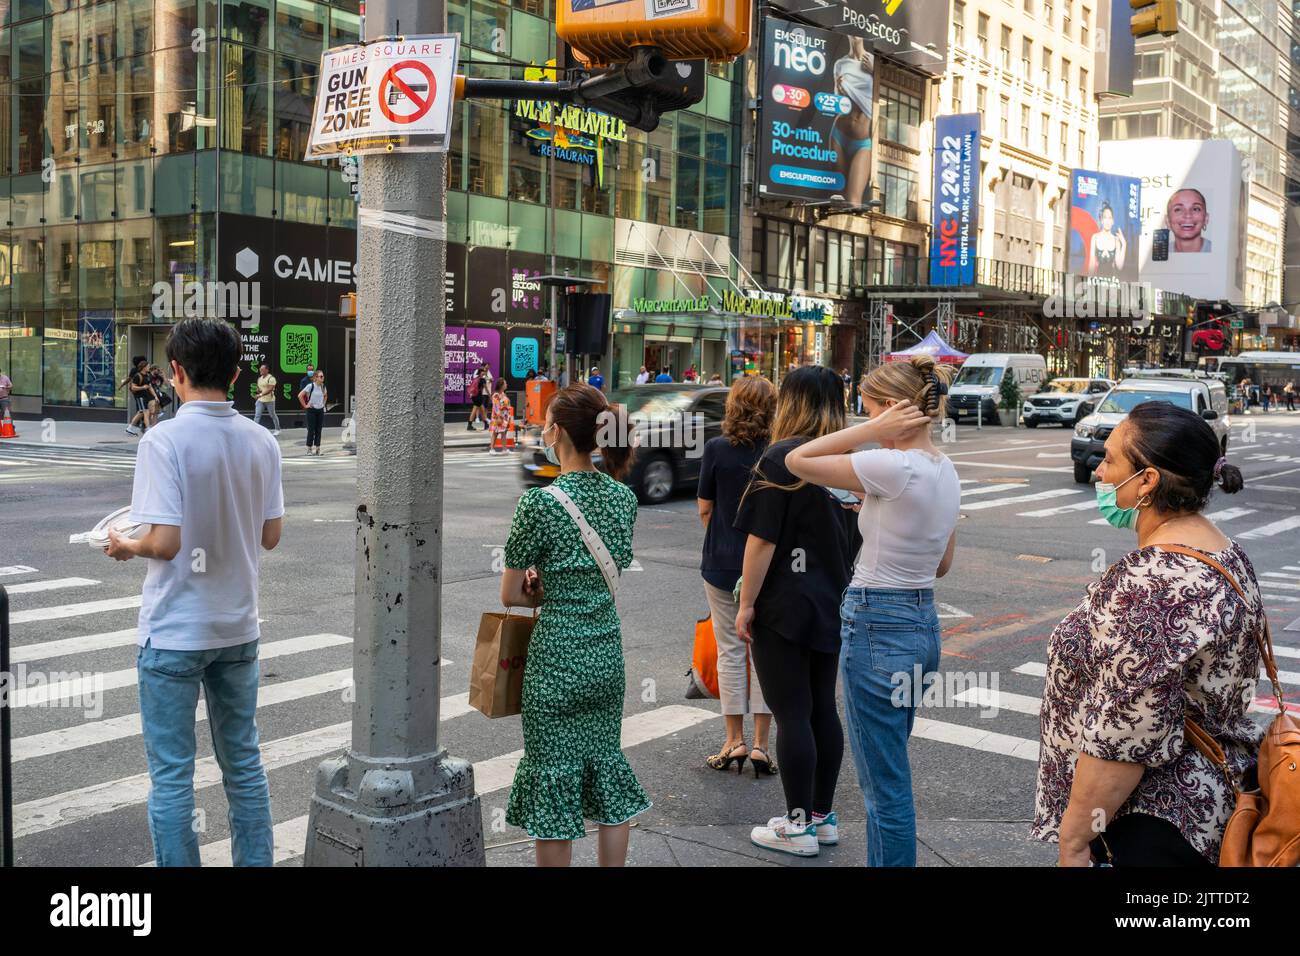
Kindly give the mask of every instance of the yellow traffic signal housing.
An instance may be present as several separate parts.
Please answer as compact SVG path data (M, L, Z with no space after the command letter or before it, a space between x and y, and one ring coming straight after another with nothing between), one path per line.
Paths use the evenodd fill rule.
M1139 38L1155 35L1171 36L1178 33L1177 0L1129 0L1134 12L1131 17L1131 32L1134 37Z
M339 304L339 317L347 319L355 319L357 316L357 294L350 292L340 295Z
M580 59L595 67L628 62L635 47L656 47L669 60L707 59L713 61L730 61L749 48L752 0L557 0L556 36L571 46Z

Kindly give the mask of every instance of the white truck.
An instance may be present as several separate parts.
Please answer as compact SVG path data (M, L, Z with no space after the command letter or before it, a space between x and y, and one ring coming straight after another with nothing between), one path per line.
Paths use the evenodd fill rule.
M964 362L949 391L947 408L949 414L956 422L973 421L1014 425L1020 410L1019 403L1013 410L1002 409L1001 382L1010 375L1018 386L1022 397L1037 392L1046 378L1046 362L1041 355L1030 353L977 353L969 356Z

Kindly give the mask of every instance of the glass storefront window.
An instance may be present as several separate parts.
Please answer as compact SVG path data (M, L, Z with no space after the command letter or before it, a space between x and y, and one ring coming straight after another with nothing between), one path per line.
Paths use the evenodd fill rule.
M160 217L154 220L156 230L155 249L155 281L173 282L176 276L180 276L182 283L200 279L198 272L194 216L182 216Z
M79 404L76 377L76 362L78 338L44 338L43 359L43 401L48 404ZM45 329L56 329L68 332L77 332L77 317L74 309L47 311L42 318L40 313L28 313L25 317L26 324Z
M731 207L730 166L711 163L705 163L704 168L703 206L704 210L701 227L705 231L717 234L729 234L731 230Z
M677 118L677 152L692 156L698 156L702 153L704 142L704 128L705 121L701 118L683 112Z
M23 80L12 85L18 96L18 111L15 140L14 173L22 173L40 170L46 153L45 128L45 81L41 78Z
M279 159L301 161L305 155L311 124L318 79L319 61L309 63L283 56L276 56L276 81L274 89L275 141L274 155Z
M511 56L517 61L534 64L544 64L554 56L554 26L550 21L516 10L511 17ZM519 7L520 3L516 0L515 6Z
M223 47L225 84L223 88L223 127L221 139L223 148L263 156L271 155L269 112L270 67L268 55L237 44L227 43Z
M512 121L510 132L510 152L508 198L513 200L536 203L547 202L543 189L546 166L550 162L536 151L538 141L528 136L526 128L517 121Z
M492 0L470 0L470 31L464 42L476 49L507 56L511 53L510 47L509 24L510 8Z
M200 65L206 66L207 53L195 55L187 46L156 52L154 58L159 75L166 77L168 89L159 91L154 98L154 126L151 144L158 154L194 151L198 148L200 124L216 118L201 115L198 102Z
M728 165L732 163L733 126L710 120L707 124L705 136L705 158L710 162Z
M115 164L114 168L116 193L115 210L119 219L147 217L152 214L153 200L153 160L131 160Z
M506 112L498 106L470 102L468 109L469 144L468 153L468 191L474 195L501 197L505 196L506 140Z
M43 76L46 72L47 27L49 22L46 18L16 26L10 31L12 38L12 76L15 78Z
M326 32L327 8L322 4L306 0L276 0L275 31L275 47L278 52L307 59L314 59L319 62Z
M45 275L45 299L46 305L76 307L79 301L77 262L77 227L72 225L47 228L46 233L47 269Z
M72 11L51 21L56 34L61 31L61 21L66 20L71 24L77 24L75 35L71 30L65 36L79 36L77 47L80 53L81 75L84 79L96 73L111 74L113 62L120 56L116 26L116 4L102 3L82 6L79 11Z
M541 18L549 18L551 15L551 7L550 0L513 0L513 5L518 9Z
M275 208L274 163L271 159L227 153L221 153L221 210L251 216L270 217Z
M356 204L348 184L343 178L341 171L335 164L326 167L328 181L327 185L329 201L328 210L328 224L340 226L356 226Z
M153 53L118 60L117 66L118 114L116 120L116 138L119 157L141 158L150 156L153 136Z
M117 263L115 224L108 222L82 226L79 230L78 264L81 294L78 303L81 307L111 309L115 306Z
M271 49L272 31L271 0L223 0L222 17L222 27L223 35L238 42L266 50Z
M327 189L327 174L325 169L317 164L279 162L276 166L277 203L276 207L281 218L292 221L315 223L323 223L326 213Z
M157 160L154 197L155 212L160 216L173 215L183 215L191 213L196 203L195 192L195 156L191 153L161 157Z
M672 171L668 163L671 159L671 154L651 146L647 147L645 159L649 162L643 164L637 183L645 193L643 218L648 222L665 225L670 224L673 210L671 183Z
M700 161L692 157L679 154L676 159L676 167L674 179L675 191L675 208L676 212L674 223L678 228L698 229L700 225L699 209L700 179Z
M359 42L360 19L357 13L332 8L330 12L330 23L329 46L333 47L349 43Z
M151 219L136 219L118 223L117 228L117 276L116 280L117 302L118 306L134 306L147 305L151 300L155 264L153 250L154 224Z
M44 286L45 256L44 231L40 229L14 231L12 235L12 259L13 281L12 302L13 308L41 308L44 304Z
M78 206L79 183L76 168L70 164L68 168L56 167L45 206L45 218L47 223L75 223L79 211Z
M115 199L115 174L112 166L101 166L81 170L80 175L81 208L80 213L82 222L108 221L114 218L116 208Z
M113 6L116 10L118 56L136 56L150 52L154 47L154 0L118 0ZM174 9L178 4L173 0L158 0L159 33L160 45L174 45L182 41L171 34L166 28L175 25ZM194 0L190 0L183 5L193 10ZM188 29L181 35L188 39L191 35Z

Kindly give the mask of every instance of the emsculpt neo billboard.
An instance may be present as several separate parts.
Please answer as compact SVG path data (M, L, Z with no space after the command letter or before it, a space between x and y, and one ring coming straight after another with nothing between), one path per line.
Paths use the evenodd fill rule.
M874 58L861 39L768 18L765 25L758 173L759 194L816 202L834 200L860 206L867 198L871 164L874 85Z
M868 49L891 58L910 68L938 77L945 73L950 17L950 0L777 0L774 5L799 16L816 26L863 39Z
M1067 271L1077 275L1135 281L1139 278L1139 239L1141 232L1141 181L1132 177L1076 169L1071 171L1069 242Z
M939 116L935 121L935 145L930 281L934 285L966 285L974 282L977 251L980 153L980 117L978 113Z

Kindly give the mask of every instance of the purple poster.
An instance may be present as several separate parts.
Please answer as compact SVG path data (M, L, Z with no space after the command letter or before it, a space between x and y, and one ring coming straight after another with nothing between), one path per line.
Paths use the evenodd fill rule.
M456 326L445 328L445 346L444 400L447 405L464 405L470 402L469 388L476 368L485 361L490 365L494 378L501 375L500 360L500 333L498 329Z

